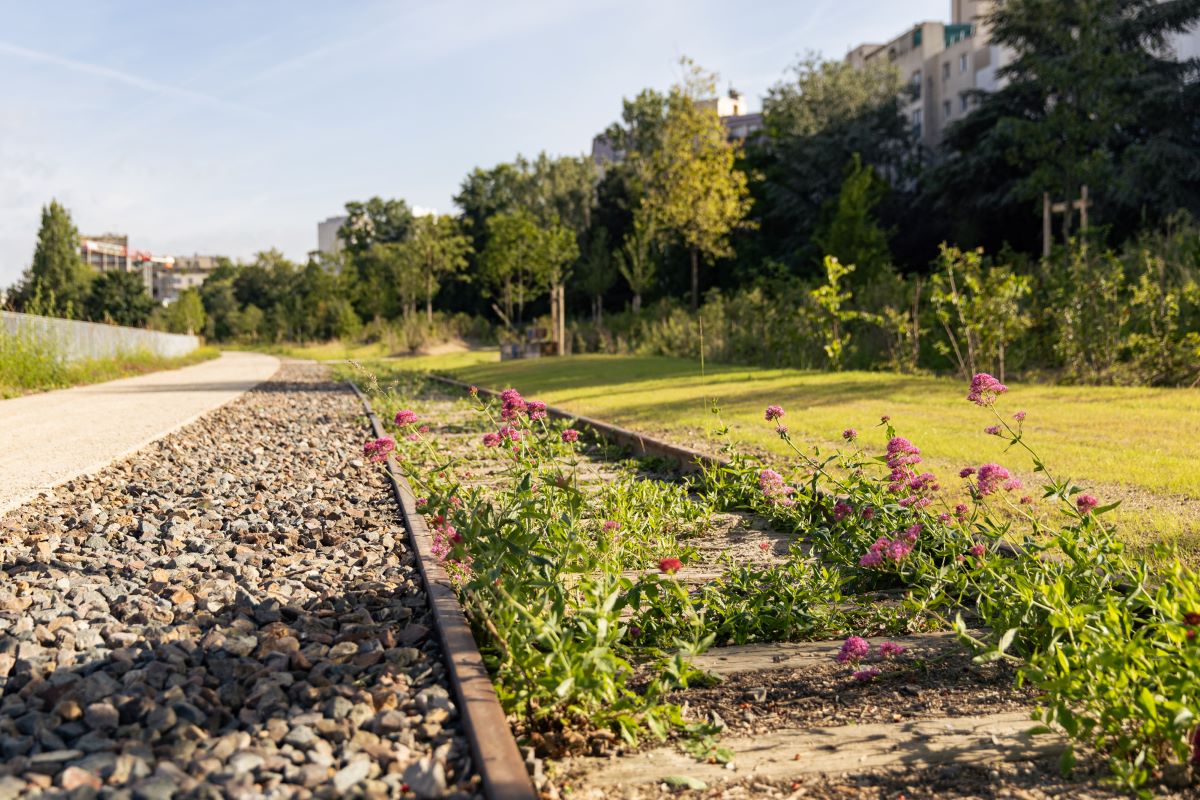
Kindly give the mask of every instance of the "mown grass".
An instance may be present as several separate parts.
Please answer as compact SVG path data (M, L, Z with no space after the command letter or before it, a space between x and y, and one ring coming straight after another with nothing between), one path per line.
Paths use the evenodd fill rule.
M25 394L100 382L195 364L219 356L219 350L214 347L201 347L186 356L167 358L143 351L135 351L111 358L65 362L54 347L28 336L0 333L0 398L9 398Z
M286 357L324 361L395 361L403 364L405 370L422 371L433 369L454 369L500 361L498 348L481 348L437 355L395 355L389 352L387 345L381 341L366 344L333 340L326 343L259 345L248 347L233 345L229 349L247 349Z
M516 387L526 394L579 413L710 449L718 445L709 439L720 422L728 426L734 441L766 453L785 455L787 451L762 416L766 404L781 404L787 411L786 419L795 440L825 448L839 446L843 429L858 428L865 446L882 449L882 433L874 428L885 413L900 432L917 443L945 484L953 486L960 467L993 461L1017 470L1029 484L1037 480L1025 455L1003 451L1003 442L982 432L994 420L988 412L964 400L968 388L961 380L871 372L824 373L709 365L704 376L695 361L653 357L582 356L567 358L471 365L425 359L420 368L452 373L460 379L491 388ZM1004 414L1025 409L1027 438L1042 454L1056 476L1071 476L1107 500L1123 500L1115 519L1132 545L1174 540L1191 552L1200 548L1200 390L1114 387L1073 387L1010 383L1010 393L1001 399ZM402 364L384 362L371 365L383 375ZM722 410L719 419L710 412L714 399Z

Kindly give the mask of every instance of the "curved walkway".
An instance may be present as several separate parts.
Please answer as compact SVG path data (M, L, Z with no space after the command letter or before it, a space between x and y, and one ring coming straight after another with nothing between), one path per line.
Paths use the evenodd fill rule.
M90 473L189 423L206 412L227 403L273 375L280 364L277 358L259 353L225 352L219 358L192 366L103 383L0 401L0 515L45 491L78 476Z

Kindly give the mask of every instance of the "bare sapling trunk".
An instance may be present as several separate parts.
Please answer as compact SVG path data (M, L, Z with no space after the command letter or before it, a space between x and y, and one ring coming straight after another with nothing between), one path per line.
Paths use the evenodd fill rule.
M433 319L432 299L433 295L433 287L432 274L427 272L426 279L426 313L427 323L432 325Z
M642 302L642 298L640 293L634 293L632 300L632 310L635 315L640 313L641 309Z
M691 310L694 312L698 310L699 302L699 278L698 255L697 249L693 248L690 253L691 261Z

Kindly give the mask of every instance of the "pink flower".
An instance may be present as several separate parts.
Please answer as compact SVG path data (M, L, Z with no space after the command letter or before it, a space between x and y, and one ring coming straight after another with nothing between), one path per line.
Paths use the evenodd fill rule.
M986 550L985 546L981 543L977 543L968 550L969 554L977 558L981 557L985 554Z
M987 496L998 490L1004 483L1012 478L1011 473L1001 465L989 463L981 466L978 471L976 488L980 495Z
M1023 488L1023 482L1018 478L1012 478L1004 483L1002 488L1007 491L1014 491Z
M984 373L978 373L973 377L967 399L981 406L990 406L999 395L1007 392L1007 387L990 374Z
M511 426L507 426L500 429L498 433L502 440L506 440L514 444L520 440L522 435L521 431Z
M1024 421L1027 415L1025 411L1022 410L1017 412L1013 416L1014 420L1020 423Z
M395 425L403 427L416 423L418 419L417 415L413 410L405 409L397 412L394 419Z
M428 503L428 499L423 497L419 498L416 498L415 502L416 508L421 508L425 507Z
M861 509L860 513L860 517L864 520L870 520L874 518L875 512L873 508L868 506Z
M957 518L962 519L967 516L969 511L969 507L965 504L960 503L955 506L954 513Z
M482 439L482 442L485 447L496 447L501 444L502 438L500 434L492 432L484 435Z
M611 532L620 529L622 523L612 520L606 520L603 524L603 530L607 532Z
M768 421L773 421L783 417L784 415L784 410L779 405L769 405L765 411L765 419Z
M880 675L880 670L876 668L868 668L856 671L852 675L853 679L860 682L870 682Z
M666 557L659 561L659 568L662 573L669 574L673 574L679 571L682 567L682 563L679 559L672 557Z
M938 518L940 522L945 523L949 523L952 518L951 514L944 512L940 514Z
M1089 514L1099 505L1099 501L1093 496L1089 494L1080 494L1076 499L1076 506L1080 514Z
M1001 434L1001 426L997 425L992 425L985 428L984 431L987 435L1000 436Z
M405 438L409 441L420 441L420 435L415 432L408 434Z
M1023 505L1028 505L1033 503L1033 499L1030 495L1025 495L1020 498L1019 503Z
M510 420L516 418L518 414L526 409L526 403L517 390L511 388L504 390L501 394L502 407L501 410L501 419Z
M858 562L860 567L873 567L881 565L883 562L883 557L880 551L874 550L870 550L862 556Z
M851 506L843 502L838 501L833 508L833 514L835 521L841 521L852 514L853 510Z
M364 446L364 454L373 462L381 462L386 460L388 456L395 448L395 441L390 437L385 436L368 442Z
M568 428L561 432L561 438L564 443L574 443L578 441L580 434L578 430L572 428Z
M760 542L759 546L761 551L766 552L770 550L771 546L770 542Z
M867 640L858 636L851 636L845 640L835 658L840 663L856 663L866 658L870 654L871 646Z
M887 659L892 657L901 655L906 652L906 648L898 643L892 642L885 642L880 645L880 653L883 658Z
M788 434L789 430L788 426L782 423L778 423L775 429L776 433L781 437L782 437Z
M547 418L546 403L535 400L530 400L526 402L526 409L531 420L537 420Z
M885 424L889 422L891 418L889 415L882 415L880 419L881 423L881 424Z
M759 474L759 486L765 498L772 502L787 506L794 505L795 501L790 498L794 493L794 488L785 484L783 477L772 469L762 469Z
M975 469L972 467L964 467L959 473L960 478L966 478L971 476L975 474Z
M905 531L904 538L909 542L915 542L918 538L923 529L923 525L920 523L915 523Z
M468 389L469 395L473 397L477 397L479 392L478 386L472 385Z
M906 541L898 540L893 540L888 542L884 550L884 554L893 561L899 563L912 552L912 544Z
M419 433L425 434L430 432L430 427L427 425L423 425L418 428Z
M853 441L857 438L858 434L857 430L853 428L846 428L842 433L842 437L847 441Z

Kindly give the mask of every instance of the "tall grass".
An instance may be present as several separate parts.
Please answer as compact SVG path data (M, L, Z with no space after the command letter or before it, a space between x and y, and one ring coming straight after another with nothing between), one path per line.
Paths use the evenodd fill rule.
M42 340L27 332L10 333L0 329L0 398L8 398L30 393L104 381L189 365L216 357L220 353L215 347L202 347L185 356L168 358L143 350L132 351L108 358L67 361L55 343Z

